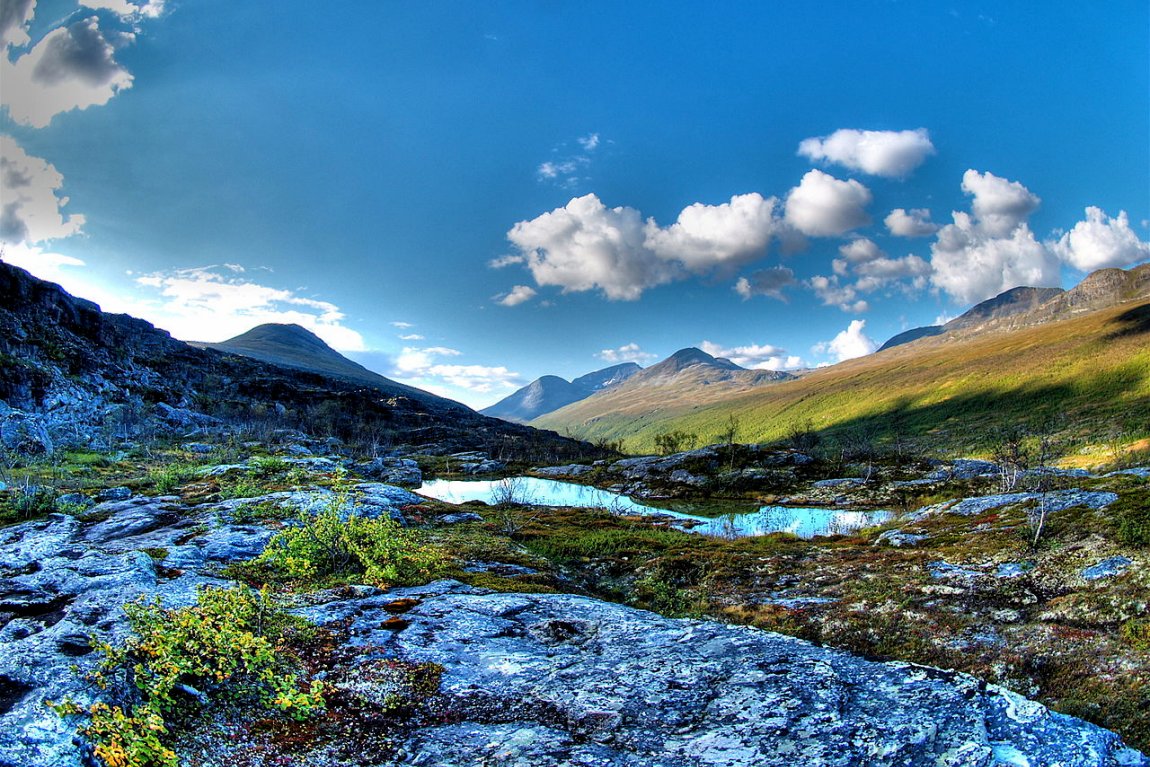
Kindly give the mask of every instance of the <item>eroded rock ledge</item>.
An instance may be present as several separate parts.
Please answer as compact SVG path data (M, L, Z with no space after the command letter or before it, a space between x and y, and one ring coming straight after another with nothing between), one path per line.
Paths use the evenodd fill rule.
M914 765L988 767L995 765L1147 765L1139 753L1123 748L1112 733L1048 709L1013 693L962 674L902 663L878 663L769 632L706 621L675 619L581 596L487 593L447 580L430 585L310 607L302 613L321 624L350 621L351 641L414 662L435 662L445 667L441 688L453 723L417 730L400 750L406 763L429 765L622 766L722 765L726 767L786 765ZM420 601L405 617L411 624L399 634L382 627L386 605L402 597Z

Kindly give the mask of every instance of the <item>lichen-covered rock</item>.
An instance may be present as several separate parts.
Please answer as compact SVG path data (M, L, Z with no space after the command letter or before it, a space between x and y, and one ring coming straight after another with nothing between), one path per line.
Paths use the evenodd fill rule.
M312 607L301 612L322 624L350 619L353 644L378 645L408 663L436 662L445 668L440 691L453 723L414 731L402 746L409 763L427 765L663 767L701 765L760 767L803 765L1030 765L1036 767L1147 765L1145 757L1121 746L1115 735L963 674L901 663L877 663L769 632L705 621L674 619L580 596L486 593L448 581ZM385 604L401 597L421 600L405 617L411 625L399 634L380 627Z
M418 487L423 481L422 473L417 462L413 459L401 458L376 458L371 461L359 464L355 467L358 472L365 477L389 484L407 487Z
M1085 491L1078 488L1045 493L1031 492L1019 492L950 500L920 508L912 515L911 519L920 520L938 513L944 512L966 516L972 516L1013 504L1024 503L1044 505L1047 512L1059 512L1075 506L1085 506L1092 509L1104 508L1118 499L1117 493L1103 491Z

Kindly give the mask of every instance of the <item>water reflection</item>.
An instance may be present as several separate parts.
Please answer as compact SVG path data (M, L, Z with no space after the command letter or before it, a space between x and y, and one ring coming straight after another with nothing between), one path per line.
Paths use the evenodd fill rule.
M477 500L492 504L507 501L536 505L606 509L614 513L667 517L677 527L697 533L731 539L787 531L803 539L819 535L846 534L885 522L893 516L890 511L853 511L830 509L766 506L743 513L728 513L717 516L699 516L643 505L626 496L589 486L532 477L515 477L502 480L434 480L425 483L415 492L440 500L456 504Z

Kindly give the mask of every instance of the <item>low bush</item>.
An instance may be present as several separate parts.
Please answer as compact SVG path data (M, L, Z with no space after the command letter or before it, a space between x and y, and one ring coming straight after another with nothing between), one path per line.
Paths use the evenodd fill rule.
M132 633L122 645L97 644L104 657L89 677L97 687L110 693L114 703L99 702L84 710L69 699L51 706L62 715L87 715L90 719L80 732L91 741L95 756L107 767L173 767L177 762L175 754L165 744L170 722L216 699L255 703L298 720L306 719L324 708L322 682L314 681L305 686L284 646L288 638L301 632L305 623L273 607L267 593L241 587L231 589L203 588L195 606L165 609L159 601L138 601L125 605Z
M422 541L418 533L403 528L389 518L370 519L354 515L346 516L340 512L349 504L346 494L338 494L328 506L314 516L303 511L297 525L285 529L274 537L254 563L266 567L274 574L286 579L316 584L335 579L355 578L377 586L418 584L427 582L445 569L447 561L441 550Z
M1150 491L1144 490L1124 494L1108 508L1114 522L1116 537L1124 544L1143 547L1150 546Z

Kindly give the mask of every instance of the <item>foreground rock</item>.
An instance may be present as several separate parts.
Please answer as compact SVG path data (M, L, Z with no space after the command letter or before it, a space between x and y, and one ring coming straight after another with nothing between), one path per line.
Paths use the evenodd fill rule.
M499 765L533 767L592 765L669 767L681 765L768 766L773 765L1031 765L1146 765L1145 757L1120 745L1113 734L966 675L902 663L878 663L768 632L707 621L677 620L580 596L485 593L450 581L308 608L304 614L322 624L351 621L352 642L414 663L435 662L446 668L440 689L450 722L414 731L400 751L408 763L426 765ZM383 606L399 598L422 600L404 616L411 624L398 635L380 625L389 616Z

